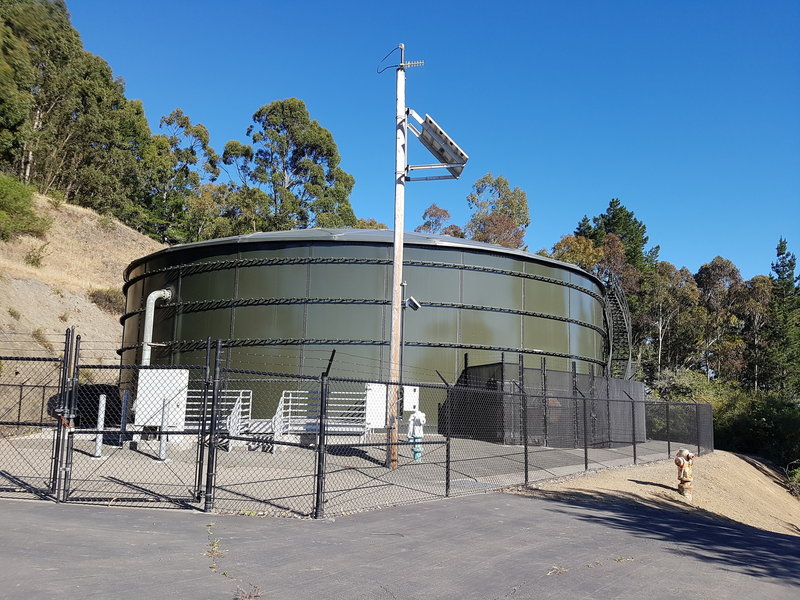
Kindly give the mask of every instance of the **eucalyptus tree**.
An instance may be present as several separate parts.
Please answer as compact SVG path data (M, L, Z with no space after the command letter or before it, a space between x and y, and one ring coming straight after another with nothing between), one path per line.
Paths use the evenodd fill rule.
M467 197L468 204L473 213L465 228L465 233L469 239L496 244L511 248L520 248L524 245L523 237L530 222L530 217L526 193L519 187L512 188L506 178L501 175L494 177L490 172L475 182L471 192Z
M770 309L773 292L773 282L768 276L758 275L745 282L742 291L742 300L739 307L740 315L743 322L743 335L745 343L745 354L746 368L743 374L743 383L750 385L755 392L764 387L764 379L769 380L771 368L768 362L769 346Z
M678 333L682 323L693 315L700 297L700 291L691 272L685 268L678 269L669 262L660 261L642 277L640 298L649 338L653 346L653 350L648 371L651 378L660 378L663 366L667 365L676 368L683 366L693 357L695 344L685 344Z
M148 209L150 217L151 235L166 243L195 241L207 227L201 226L196 222L188 223L189 201L193 202L193 218L198 218L198 214L208 209L210 201L217 197L213 194L200 198L200 184L213 182L219 175L218 156L211 146L209 131L201 124L194 124L182 109L178 108L160 119L160 125L166 133L153 135L144 153L144 170Z
M718 256L711 261L701 266L694 278L701 292L700 305L705 309L705 318L702 330L703 362L702 366L708 379L721 376L731 379L737 379L743 367L743 343L740 335L743 325L738 315L743 283L739 270L731 261Z
M316 121L311 119L304 102L294 97L272 102L259 108L253 116L253 124L246 131L251 143L245 144L234 140L227 142L223 155L223 162L234 167L239 178L242 197L241 213L254 231L272 231L315 226L326 227L353 227L357 222L348 198L354 186L354 178L340 167L340 155L332 134Z
M123 217L136 214L141 178L141 152L151 136L140 102L126 100L122 81L116 78L104 60L83 50L79 35L71 25L65 3L58 0L15 0L0 3L0 26L3 36L3 58L0 62L0 84L3 94L0 103L0 122L4 131L0 136L0 160L4 169L16 174L22 182L35 184L42 193L61 193L66 200Z
M451 236L451 237L465 238L464 230L456 224L448 224L451 217L450 212L434 203L423 213L423 224L414 229L417 232Z
M4 90L15 92L10 98L11 104L2 103L0 111L6 114L18 112L12 119L14 128L9 132L14 138L14 171L25 184L35 181L39 155L51 140L54 123L58 121L63 104L74 76L72 65L82 52L80 38L69 22L69 15L64 2L43 0L16 0L12 2L0 2L0 21L3 25L3 53L6 64ZM25 110L24 120L20 120L19 110ZM14 85L7 80L14 77Z

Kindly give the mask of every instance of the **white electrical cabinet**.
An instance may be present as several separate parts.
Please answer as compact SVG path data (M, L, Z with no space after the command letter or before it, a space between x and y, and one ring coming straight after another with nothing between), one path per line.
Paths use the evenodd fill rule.
M187 397L189 378L189 371L185 369L144 369L139 372L137 392L133 407L135 412L134 423L137 427L155 427L160 428L163 424L165 428L181 432L185 426Z
M370 429L379 429L386 427L386 416L387 396L389 392L385 384L373 383L368 383L365 385L366 397L366 427ZM419 388L416 386L403 386L404 397L403 398L403 410L412 412L419 409Z
M370 383L365 384L366 398L366 427L369 429L379 429L386 427L386 416L387 388L386 384Z
M419 410L419 388L416 386L412 386L404 385L403 388L404 392L403 403L403 412L413 412Z

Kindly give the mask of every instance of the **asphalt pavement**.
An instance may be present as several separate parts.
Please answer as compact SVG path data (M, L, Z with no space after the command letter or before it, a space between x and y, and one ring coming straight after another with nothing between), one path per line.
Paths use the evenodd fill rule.
M189 600L276 599L521 599L601 599L632 600L757 598L761 600L800 599L800 537L768 532L736 523L704 518L642 504L595 497L591 503L580 493L558 499L541 499L495 492L362 513L330 520L286 519L195 513L176 510L133 509L19 500L0 500L0 599L185 599Z

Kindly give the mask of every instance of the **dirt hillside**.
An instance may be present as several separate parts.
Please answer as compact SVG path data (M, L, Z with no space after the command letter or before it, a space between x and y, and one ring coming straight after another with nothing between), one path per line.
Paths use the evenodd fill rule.
M667 460L652 464L612 469L538 484L527 490L516 490L512 492L541 497L586 502L615 500L637 502L669 509L686 509L723 520L731 520L761 529L800 536L800 500L789 493L781 483L780 474L765 464L752 458L718 450L711 454L695 458L693 467L694 487L691 503L677 492L677 470L672 461Z
M119 360L114 351L120 347L122 330L118 314L103 311L88 298L92 291L110 289L122 290L123 269L134 259L161 249L163 245L134 231L112 218L99 215L91 210L63 203L59 204L37 195L34 200L37 213L52 220L52 225L44 239L22 236L6 243L0 242L0 355L45 356L59 352L66 328L74 325L83 338L84 348L97 358L113 362ZM38 253L41 257L41 266L34 266L25 258Z

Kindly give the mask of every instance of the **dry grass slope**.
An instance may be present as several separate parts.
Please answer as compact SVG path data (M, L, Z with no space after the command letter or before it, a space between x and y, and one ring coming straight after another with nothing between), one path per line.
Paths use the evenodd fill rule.
M724 521L734 521L769 531L800 536L800 500L789 493L778 472L764 463L753 458L718 450L712 454L699 457L694 460L694 492L691 504L677 492L677 469L670 460L641 466L620 468L540 484L530 489L520 489L513 492L559 501L582 503L601 502L631 502L669 510L687 510Z
M119 347L122 329L119 323L119 311L103 310L90 299L109 295L109 290L122 290L123 270L132 260L166 247L124 226L116 220L77 206L53 203L43 196L36 196L34 201L38 214L52 220L52 225L44 239L24 236L0 245L0 355L47 356L59 352L65 329L73 324L82 336L87 350L94 350L99 358L113 362L118 359L114 351ZM26 257L39 253L41 266L34 266Z

